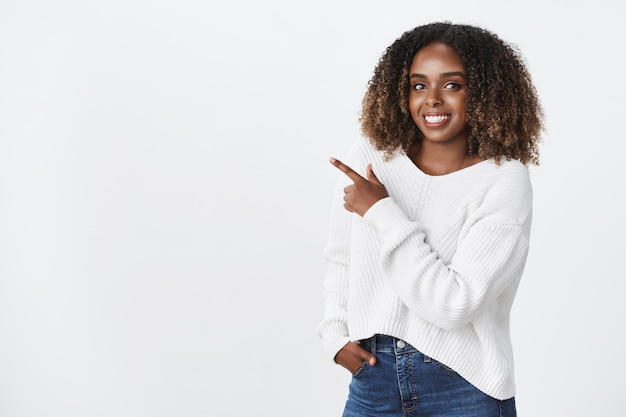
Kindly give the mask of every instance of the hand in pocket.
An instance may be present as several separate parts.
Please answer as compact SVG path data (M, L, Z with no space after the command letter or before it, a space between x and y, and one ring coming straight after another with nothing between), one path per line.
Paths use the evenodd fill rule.
M335 357L335 362L347 369L350 373L354 375L365 361L371 366L376 365L376 359L374 355L365 349L357 342L349 342L339 351Z

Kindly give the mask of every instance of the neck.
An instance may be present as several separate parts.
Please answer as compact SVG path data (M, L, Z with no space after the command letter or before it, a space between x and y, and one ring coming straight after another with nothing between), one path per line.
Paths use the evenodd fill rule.
M415 165L426 174L433 175L443 175L451 173L470 166L482 160L478 156L469 156L468 151L467 142L451 144L449 143L435 143L427 141L421 141L413 144L409 150L408 155Z

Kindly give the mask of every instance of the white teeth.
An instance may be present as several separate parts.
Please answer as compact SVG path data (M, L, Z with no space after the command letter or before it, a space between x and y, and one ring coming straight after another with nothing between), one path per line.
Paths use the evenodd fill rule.
M449 117L446 115L438 115L434 116L424 116L425 119L427 123L440 123L447 119Z

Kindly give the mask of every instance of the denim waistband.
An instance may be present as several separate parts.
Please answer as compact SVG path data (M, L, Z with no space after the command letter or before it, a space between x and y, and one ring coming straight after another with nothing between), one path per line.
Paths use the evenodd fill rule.
M370 338L360 341L364 348L372 353L379 352L392 352L396 354L409 353L417 352L417 349L407 342L401 339L392 336L384 335L376 335Z

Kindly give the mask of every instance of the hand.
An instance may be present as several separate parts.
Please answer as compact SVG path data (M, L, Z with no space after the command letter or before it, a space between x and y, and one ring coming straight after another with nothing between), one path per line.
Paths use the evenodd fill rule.
M389 196L385 187L374 174L371 164L368 164L367 171L367 179L360 175L348 166L335 158L331 158L329 162L346 174L354 183L344 188L344 208L349 211L357 213L362 217L368 209L378 201Z
M376 363L376 357L371 353L366 350L357 342L349 342L335 355L335 362L347 369L352 375L360 368L364 361L367 361L370 366L374 366Z

